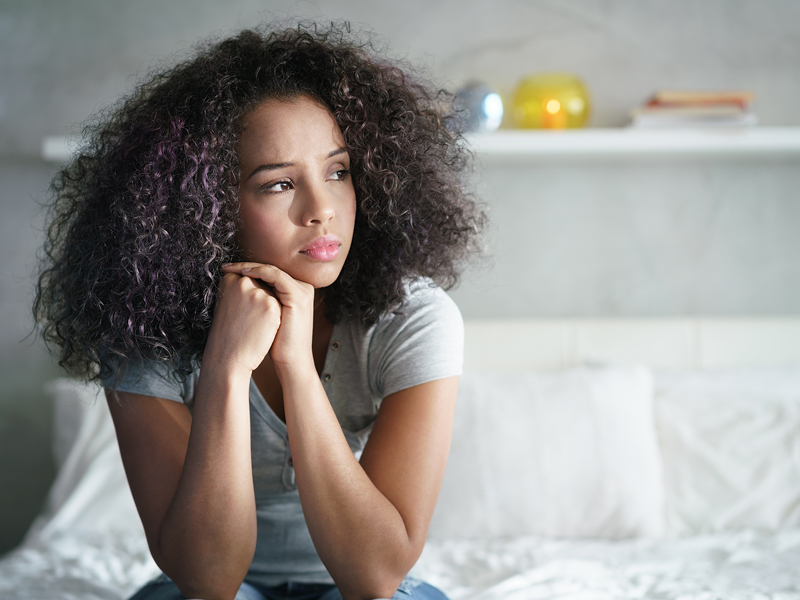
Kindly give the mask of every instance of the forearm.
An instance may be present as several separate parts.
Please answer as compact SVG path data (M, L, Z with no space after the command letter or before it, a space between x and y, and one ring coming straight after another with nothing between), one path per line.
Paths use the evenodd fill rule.
M397 586L416 560L420 545L410 539L406 525L400 513L372 482L353 455L315 371L304 373L295 370L282 376L287 424L297 483L306 521L317 550L345 599L391 597Z
M249 399L249 376L224 369L201 369L195 400L191 432L183 469L174 497L161 525L158 541L161 568L170 575L184 594L202 598L233 597L248 569L254 553L256 540L256 520L251 461Z

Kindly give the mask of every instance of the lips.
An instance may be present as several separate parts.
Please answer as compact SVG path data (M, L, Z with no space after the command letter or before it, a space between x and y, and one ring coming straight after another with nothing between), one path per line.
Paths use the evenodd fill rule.
M305 245L300 251L300 253L315 260L324 261L334 260L339 254L341 246L339 239L334 236L322 236Z

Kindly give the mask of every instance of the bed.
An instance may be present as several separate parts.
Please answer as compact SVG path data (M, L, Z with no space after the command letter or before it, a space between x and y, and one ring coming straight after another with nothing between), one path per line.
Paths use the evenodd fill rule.
M800 598L800 318L748 319L517 320L467 321L464 374L461 382L451 456L428 542L414 572L444 589L453 600L496 600L643 598L680 600ZM54 453L60 471L45 508L20 546L0 560L0 599L122 599L156 573L125 480L108 411L98 390L63 379L48 384L56 414Z

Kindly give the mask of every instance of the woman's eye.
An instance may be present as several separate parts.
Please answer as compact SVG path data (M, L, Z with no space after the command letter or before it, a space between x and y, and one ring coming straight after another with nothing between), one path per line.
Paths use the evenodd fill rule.
M262 186L262 191L273 193L278 193L288 191L292 189L292 185L291 181L287 180L283 180Z
M336 171L331 174L330 178L334 180L346 180L349 176L350 172L349 169L341 169Z

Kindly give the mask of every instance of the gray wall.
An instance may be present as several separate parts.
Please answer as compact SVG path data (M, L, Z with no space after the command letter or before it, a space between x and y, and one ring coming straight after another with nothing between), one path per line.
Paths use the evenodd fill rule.
M800 312L800 191L800 161L796 159L618 159L591 160L549 160L526 165L489 163L481 170L478 187L490 206L489 259L471 271L453 295L467 317L491 317L500 314L509 317L736 315L782 315Z
M542 70L570 70L583 76L592 92L595 109L591 126L622 126L628 110L659 88L751 88L758 94L754 107L764 125L800 125L800 1L691 0L627 1L446 0L280 2L276 0L138 0L0 0L0 252L0 484L0 552L16 543L39 508L53 473L49 452L51 410L40 388L56 372L38 343L28 338L31 279L42 221L39 206L55 167L38 160L42 136L74 132L76 124L123 93L158 58L186 51L195 39L215 31L229 32L260 20L294 15L320 19L343 18L368 25L385 39L394 54L424 66L431 76L452 87L471 77L482 78L507 95L522 74ZM487 261L469 273L455 296L466 317L736 314L800 313L800 277L794 267L798 253L798 161L642 160L548 161L532 164L486 163L475 177L492 218Z

